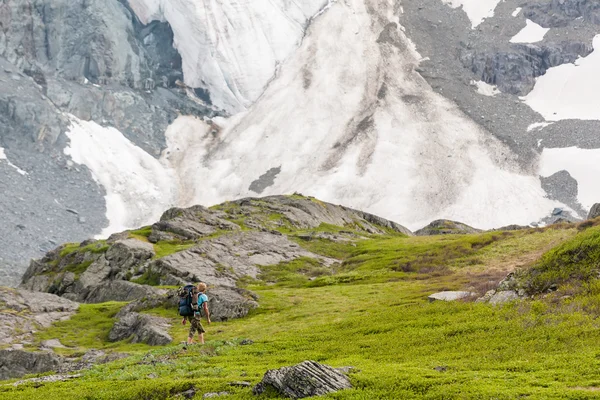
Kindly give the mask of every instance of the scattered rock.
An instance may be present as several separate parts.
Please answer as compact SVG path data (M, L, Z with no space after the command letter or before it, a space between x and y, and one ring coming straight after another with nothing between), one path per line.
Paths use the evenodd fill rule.
M477 294L471 292L465 291L444 291L442 292L438 292L427 297L430 302L439 301L455 301L465 299Z
M472 234L482 232L481 230L473 228L465 224L459 222L448 220L437 220L432 222L425 227L415 232L415 235L420 236L431 236L435 235L456 234Z
M434 370L438 371L439 372L443 372L447 371L448 367L446 366L437 366L433 368L435 369Z
M27 383L50 383L57 382L66 381L78 378L82 376L81 374L75 374L71 375L54 375L46 376L38 378L33 378L22 380L12 383L13 386L18 386Z
M240 345L250 345L254 343L254 341L250 339L244 339L240 341Z
M236 381L232 382L229 382L230 387L231 386L238 387L250 387L251 385L251 383L250 382L242 381Z
M56 348L67 348L57 339L49 339L51 340L46 340L41 342L41 348L53 349Z
M297 365L268 371L260 382L253 389L254 394L260 394L264 392L267 387L272 387L279 393L287 397L295 399L323 395L352 387L350 382L347 376L337 371L333 368L313 361L305 361Z
M224 391L222 392L215 392L205 393L203 396L204 399L208 398L212 398L229 395L229 392Z

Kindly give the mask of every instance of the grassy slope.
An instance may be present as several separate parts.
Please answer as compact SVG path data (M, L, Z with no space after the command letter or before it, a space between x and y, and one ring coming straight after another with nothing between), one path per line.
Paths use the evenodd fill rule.
M74 320L62 323L39 335L40 340L57 336L75 352L91 347L132 351L135 357L85 371L83 378L71 382L41 385L0 386L0 399L94 398L103 399L160 399L195 386L201 399L203 393L228 391L231 399L256 399L249 389L228 386L228 382L242 380L257 384L266 370L311 359L335 366L354 366L358 370L350 375L355 389L326 396L341 399L510 399L597 398L600 385L600 321L600 284L590 283L567 299L560 299L561 291L544 299L499 307L472 303L428 303L425 296L436 291L447 289L483 288L489 279L538 259L542 252L563 242L572 242L594 231L589 230L576 237L576 229L550 229L476 235L420 238L385 237L368 239L352 245L327 243L323 240L297 241L313 251L336 254L345 261L337 266L335 276L323 276L318 267L300 263L279 268L264 269L264 279L277 285L254 282L248 287L260 295L261 307L246 319L212 324L208 329L208 344L184 350L177 344L148 351L148 347L103 343L117 305L86 306ZM173 317L175 344L185 339L188 329L180 326L174 310L152 310L157 314ZM71 333L85 329L96 317L94 332L86 336ZM242 338L252 339L256 343L246 346L239 345ZM104 317L92 316L94 310ZM442 373L434 367L446 367Z

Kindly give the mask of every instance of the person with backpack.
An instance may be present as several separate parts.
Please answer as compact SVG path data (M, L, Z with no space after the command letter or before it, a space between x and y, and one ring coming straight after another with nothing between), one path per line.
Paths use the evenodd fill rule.
M188 320L190 322L190 326L187 344L192 344L194 335L197 331L199 342L204 345L204 336L205 330L201 322L201 318L200 309L203 309L207 319L207 323L210 325L211 321L208 306L208 298L206 294L207 286L205 283L201 282L197 286L191 285L187 285L179 290L180 303L179 304L179 314L183 316L182 325L185 325Z

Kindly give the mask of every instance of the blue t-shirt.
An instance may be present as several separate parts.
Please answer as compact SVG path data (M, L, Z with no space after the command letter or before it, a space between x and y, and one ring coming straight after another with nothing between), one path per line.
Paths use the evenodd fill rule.
M202 304L206 302L208 302L208 296L207 298L206 294L199 294L198 299L198 304L199 308L202 308Z

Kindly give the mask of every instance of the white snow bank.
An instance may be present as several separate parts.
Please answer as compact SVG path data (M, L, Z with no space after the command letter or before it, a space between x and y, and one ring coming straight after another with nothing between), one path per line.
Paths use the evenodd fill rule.
M517 8L516 8L514 12L512 14L513 17L519 16L517 15L520 13L522 9L523 8L519 7Z
M538 24L528 19L526 21L526 26L513 37L510 40L511 43L535 43L543 40L544 36L551 29L547 28L544 28Z
M173 29L175 45L182 57L185 83L191 87L202 87L209 91L213 104L232 113L239 112L253 103L261 94L278 67L300 44L309 19L331 3L327 0L305 0L301 2L285 0L184 0L129 0L130 5L143 23L158 20L168 21Z
M67 133L70 143L63 152L70 156L74 162L88 166L94 180L106 190L107 219L110 225L101 233L100 237L106 237L112 233L139 227L157 221L161 214L175 202L176 183L171 170L165 167L157 160L125 138L117 129L103 127L93 122L87 122L70 115L72 125Z
M471 81L471 84L477 87L477 93L487 96L492 97L502 92L495 85L491 85L485 82L481 81Z
M578 59L574 64L565 64L549 69L546 74L538 78L534 88L523 100L535 111L539 113L548 121L556 121L568 119L595 120L600 120L600 79L598 79L598 71L600 71L600 34L593 39L594 51L586 57Z
M461 7L471 21L473 29L483 22L484 18L493 17L495 8L503 0L442 0L444 4L448 4L453 8Z
M562 170L566 170L578 183L578 200L584 208L589 209L596 203L600 202L600 185L598 185L598 176L600 176L600 149L582 149L575 147L567 148L545 148L542 153L540 163L540 175L544 177L550 176Z
M8 160L8 159L3 148L1 146L0 149L0 161L4 160L5 161L6 161L9 166L13 168L20 174L24 176L28 175L29 174L25 171L21 169Z

